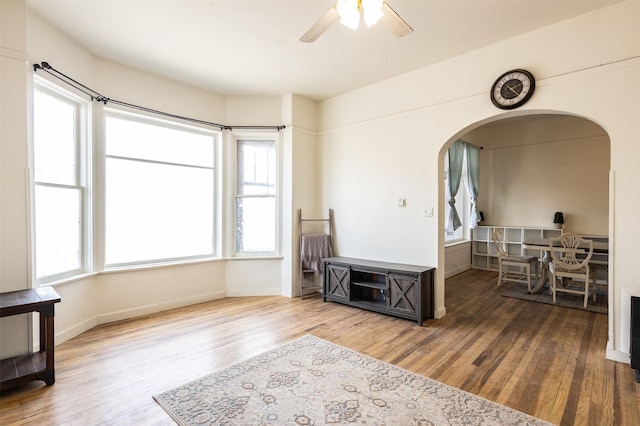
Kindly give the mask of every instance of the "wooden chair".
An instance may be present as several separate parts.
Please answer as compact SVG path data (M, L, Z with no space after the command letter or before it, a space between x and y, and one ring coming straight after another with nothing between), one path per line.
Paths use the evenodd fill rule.
M584 295L584 307L587 307L589 294L593 294L593 301L596 301L596 270L588 265L593 253L593 240L584 239L574 233L565 233L558 237L550 239L550 245L549 249L552 260L549 266L552 276L550 286L553 297L553 303L556 303L556 292L563 292L575 294ZM570 279L570 283L566 281Z
M493 242L498 255L498 264L499 268L498 281L498 287L504 282L521 282L526 279L528 287L528 291L531 292L531 270L536 271L534 276L537 280L539 273L539 261L537 256L519 255L509 254L505 245L503 232L497 228L493 228L492 234Z

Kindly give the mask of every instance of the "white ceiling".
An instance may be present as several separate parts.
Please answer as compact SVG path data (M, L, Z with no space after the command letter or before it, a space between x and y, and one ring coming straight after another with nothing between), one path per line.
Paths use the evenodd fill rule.
M83 45L96 56L227 95L280 95L294 93L318 100L324 99L438 62L512 37L617 3L623 0L387 0L391 7L413 27L414 33L399 39L380 23L370 29L362 25L355 33L336 22L314 44L300 42L299 37L334 4L334 0L229 0L27 0L27 4L34 12Z

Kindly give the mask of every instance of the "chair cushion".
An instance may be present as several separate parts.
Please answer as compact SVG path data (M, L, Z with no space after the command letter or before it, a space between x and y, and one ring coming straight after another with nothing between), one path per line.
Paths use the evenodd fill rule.
M557 274L561 274L567 276L578 276L582 275L582 276L586 275L586 268L582 267L578 269L568 269L555 265L554 262L550 262L548 266L550 272ZM595 274L597 270L590 268L589 273L589 277Z
M502 257L503 262L504 261L508 261L515 262L528 263L537 262L539 257L535 256L522 256L511 255Z

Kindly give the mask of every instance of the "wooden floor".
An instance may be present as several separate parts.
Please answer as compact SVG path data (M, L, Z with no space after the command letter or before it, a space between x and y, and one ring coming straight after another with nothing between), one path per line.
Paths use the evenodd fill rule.
M0 396L0 425L169 425L174 423L152 399L153 395L244 359L306 334L312 334L554 423L565 425L640 425L640 389L629 366L606 360L607 315L599 314L500 297L500 289L495 287L496 273L473 270L446 280L446 317L440 320L429 320L421 328L415 323L333 303L322 303L321 298L293 299L276 297L229 298L94 328L56 347L56 384L47 388L36 382L6 391Z

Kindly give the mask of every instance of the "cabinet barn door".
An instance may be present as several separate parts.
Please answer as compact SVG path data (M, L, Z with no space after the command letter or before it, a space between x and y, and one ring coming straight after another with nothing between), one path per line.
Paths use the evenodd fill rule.
M406 275L388 274L389 303L389 309L398 312L409 314L416 314L419 308L420 298L419 286L417 277Z
M327 265L327 294L325 295L338 298L349 299L350 270L350 268L333 265Z

